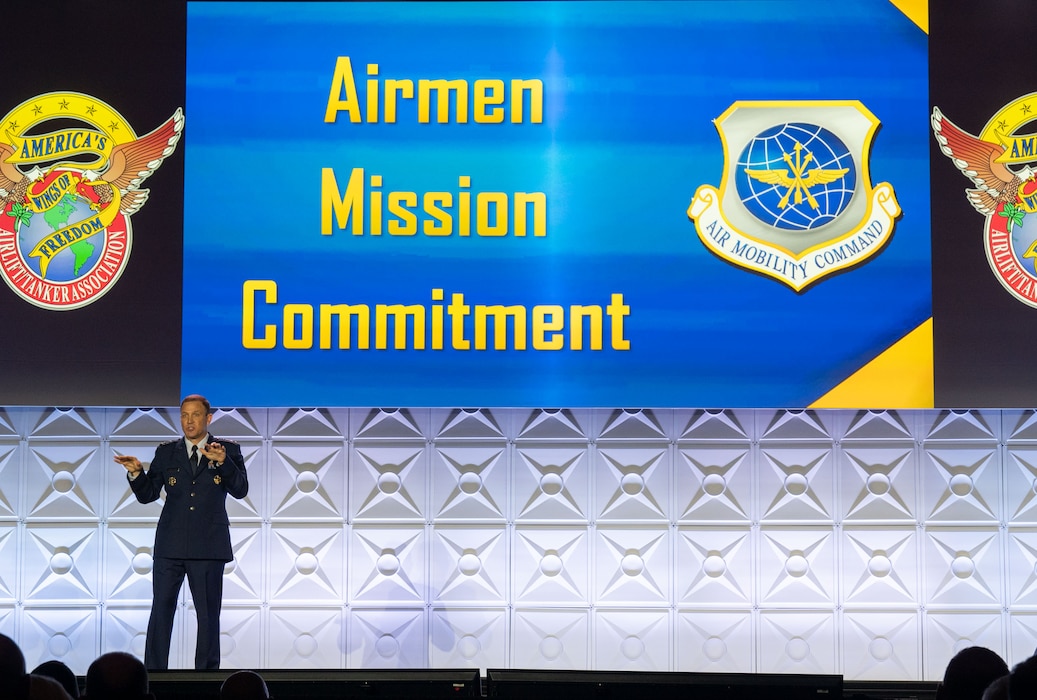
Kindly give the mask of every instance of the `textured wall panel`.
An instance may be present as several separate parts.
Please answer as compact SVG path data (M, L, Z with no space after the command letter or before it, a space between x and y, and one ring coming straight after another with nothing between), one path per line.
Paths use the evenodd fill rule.
M990 611L985 614L968 611L947 612L934 610L926 613L922 635L922 642L925 653L924 663L926 677L940 679L949 660L962 649L972 646L981 646L990 649L1009 660L1009 666L1028 657L1031 652L1015 657L1008 657L1006 652L1004 623L1000 611Z
M1002 571L1001 531L993 527L969 529L929 527L927 531L922 553L923 574L925 578L924 598L928 606L965 606L969 605L1001 607Z
M366 440L357 444L351 461L350 478L350 503L352 519L358 522L370 521L425 522L427 512L428 468L426 448L423 442L396 444L392 442L373 442Z
M267 552L271 535L269 525L258 526L252 523L231 523L230 531L234 560L224 565L224 602L229 603L245 604L268 601L264 593L267 589L269 574L269 566Z
M1037 609L1037 530L1030 528L1011 528L1007 535L1006 572L1008 583L1008 603L1017 610Z
M150 599L148 603L132 606L114 604L105 607L102 619L103 630L100 653L112 651L126 651L143 659L145 651L145 632L149 617ZM170 659L171 667L181 667L181 663L183 642L182 638L183 614L178 614L174 621Z
M268 648L265 667L274 668L302 668L306 669L343 668L345 663L346 631L343 609L339 606L309 606L296 608L272 605L269 610Z
M104 465L100 464L101 451L99 442L64 442L53 444L42 443L38 440L33 440L27 453L25 481L25 518L34 521L96 521L103 511L101 507L103 477L113 470L108 469L107 458Z
M596 454L592 459L594 478L593 498L594 502L593 512L598 522L634 521L668 521L670 510L670 452L666 443L659 445L635 443L622 445L601 443Z
M121 523L109 523L104 532L104 553L102 567L103 572L104 594L103 598L107 603L128 604L148 604L152 596L151 575L153 567L153 557L154 525L150 523L125 524Z
M848 677L865 680L913 680L921 677L922 667L919 615L916 611L846 610L843 620L843 673Z
M19 555L19 544L22 528L15 523L7 522L0 522L0 609L12 604L18 600L19 587L18 586L21 568L21 563Z
M346 517L346 493L347 471L345 467L345 451L341 443L331 441L307 442L275 440L271 446L265 485L260 478L264 474L255 467L254 460L249 460L250 492L244 504L251 506L254 501L265 496L267 505L262 510L263 517L274 522L307 521L343 522ZM258 490L250 485L257 481ZM232 516L236 513L229 508L228 511Z
M489 667L824 673L874 680L938 679L953 652L973 644L987 645L1015 664L1037 648L1037 411L838 411L594 409L222 408L213 416L213 433L240 443L249 469L250 495L228 502L235 559L224 567L223 667L348 668ZM154 528L163 503L137 504L112 453L132 454L149 463L158 443L180 435L177 408L44 408L0 407L0 631L22 641L30 665L59 657L81 674L97 652L120 649L142 656L149 609ZM170 665L188 669L193 663L195 619L186 585L175 622Z
M883 444L853 443L844 446L843 455L838 466L840 506L839 517L849 522L884 524L894 523L915 524L918 520L917 450L912 443L887 445Z
M594 614L594 668L602 670L626 670L661 671L670 669L670 611L665 609L599 610Z
M755 601L753 575L755 561L751 530L746 527L682 526L677 531L675 578L676 576L676 601L678 605L696 606L708 602L711 607L745 609Z
M512 468L514 503L511 511L516 519L525 522L586 522L589 516L589 495L591 467L589 453L585 445L573 445L559 444L547 446L538 444L520 443L514 452Z
M432 517L437 521L504 521L507 517L506 510L508 502L508 457L505 443L483 445L438 443L434 448L431 455L432 497Z
M430 586L429 595L433 603L489 604L506 602L508 589L508 551L507 530L503 527L454 526L446 525L435 528L432 533L429 579Z
M36 664L29 662L29 658L50 659L60 659L73 668L86 667L101 653L99 641L101 629L99 606L70 606L58 608L27 606L23 611L18 641L27 660L27 667L30 671Z
M921 473L923 484L923 513L929 523L988 523L1001 520L1000 487L1002 474L1000 454L996 447L949 446L934 447L930 442L924 451Z
M1022 444L1013 444L1008 447L1005 458L1005 464L1002 472L1007 496L1006 507L1006 518L1009 522L1023 524L1037 522L1037 446Z
M831 449L805 444L786 444L779 447L767 445L761 449L758 481L759 493L760 519L769 523L789 522L808 523L830 523L834 517L835 477L834 459Z
M19 500L20 494L24 493L24 487L20 484L23 472L21 465L23 457L22 450L17 442L0 441L0 483L5 484L5 488L0 488L0 523L16 519L22 512Z
M753 473L750 447L747 443L743 446L688 445L682 442L677 452L677 465L675 470L676 486L674 490L677 499L676 512L679 520L715 523L726 522L748 522L753 519Z
M378 603L386 605L413 605L422 603L427 599L426 558L426 536L424 528L411 525L383 526L365 526L355 525L352 530L350 557L347 569L349 580L349 599L353 604L368 605Z
M919 557L917 530L913 528L874 528L848 527L843 530L841 559L842 571L841 582L842 600L846 605L885 607L899 606L916 607L920 591L917 564Z
M508 612L502 608L464 609L438 608L431 609L430 626L430 651L429 658L432 668L500 668L507 667L509 627Z
M592 556L595 560L592 570L595 580L592 590L594 602L600 605L620 605L643 604L658 606L670 601L671 559L670 528L650 527L629 528L599 526L595 532Z
M535 604L574 605L584 604L590 599L588 578L590 549L587 527L526 526L516 528L512 550L511 580L512 584L512 599L516 604L531 605Z
M1009 644L1006 654L1008 658L1017 659L1024 659L1033 654L1037 654L1035 650L1037 635L1037 616L1032 613L1017 613L1010 616Z
M840 644L836 634L836 617L832 612L794 611L760 611L759 654L756 671L768 673L819 673L826 674L837 673Z
M271 525L266 550L267 601L321 604L343 604L345 592L345 579L346 535L342 526L315 524L286 524Z
M25 603L34 605L50 603L100 602L101 580L101 530L98 524L84 525L57 523L26 525L21 562L21 598Z
M712 609L700 610L679 610L676 616L677 633L675 670L684 671L718 673L750 673L755 670L754 617L749 608L725 612L718 612ZM707 598L703 597L702 602L706 602Z
M382 607L366 608L354 606L350 612L350 636L347 654L347 668L422 668L426 666L428 657L428 630L427 613L425 608Z
M529 669L590 670L588 653L589 649L590 614L588 609L553 608L548 610L526 609L516 609L512 628L513 650L510 667Z
M761 604L784 607L799 606L827 608L834 606L838 601L837 578L835 574L837 536L831 527L817 527L805 526L801 528L776 527L760 530L759 569L755 579Z

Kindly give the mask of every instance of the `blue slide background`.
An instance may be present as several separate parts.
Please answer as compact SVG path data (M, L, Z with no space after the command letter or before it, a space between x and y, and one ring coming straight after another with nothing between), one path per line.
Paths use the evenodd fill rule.
M931 315L927 36L885 0L724 2L189 3L185 154L183 390L204 392L216 405L804 407ZM871 181L892 183L903 212L888 246L863 266L824 279L801 293L717 258L700 241L685 211L699 184L719 185L724 165L721 142L712 121L737 100L839 100L858 99L882 122L871 149ZM241 342L242 284L247 279L277 280L281 303L429 304L431 288L464 293L469 304L607 304L611 293L622 292L632 312L625 322L631 351L245 350ZM380 237L320 234L320 175L324 167L334 168L342 188L353 166L385 176L385 190L456 191L457 176L470 174L474 191L544 191L549 201L547 238ZM545 85L545 120L539 125L420 124L405 108L397 124L323 123L336 57L350 55L362 100L366 63L379 63L382 78L541 78ZM259 323L279 323L279 313L263 311Z

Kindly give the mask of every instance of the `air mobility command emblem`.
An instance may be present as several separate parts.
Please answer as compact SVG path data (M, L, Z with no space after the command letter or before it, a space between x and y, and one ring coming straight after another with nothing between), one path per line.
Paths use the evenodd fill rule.
M698 188L687 212L702 242L716 255L736 265L772 277L799 292L827 275L861 264L879 252L891 237L900 209L890 183L870 184L868 153L879 121L858 101L761 102L738 101L714 121L723 145L725 165L719 189L705 183Z
M964 190L967 199L977 211L985 216L984 231L985 252L991 269L1002 286L1019 301L1032 307L1037 307L1037 219L1026 217L1037 212L1037 182L1031 165L1037 161L1037 134L1018 132L1037 119L1037 93L1030 93L1006 105L991 118L977 137L966 132L944 116L938 107L934 107L931 120L934 133L941 150L964 175L972 181L974 188Z
M0 275L11 289L26 302L48 310L75 310L96 301L115 285L128 262L132 241L130 218L147 201L149 190L140 186L176 148L184 125L180 108L160 127L138 138L130 124L113 108L92 96L71 92L54 92L37 96L15 107L0 121Z

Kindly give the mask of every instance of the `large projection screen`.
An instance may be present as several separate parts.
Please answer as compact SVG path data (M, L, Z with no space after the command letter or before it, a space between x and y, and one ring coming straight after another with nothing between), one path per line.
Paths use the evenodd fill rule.
M807 406L931 317L927 201L928 167L926 35L890 3L771 2L742 13L727 2L477 3L202 3L188 4L185 271L220 261L201 294L184 294L184 385L219 387L219 393L244 404ZM772 181L778 171L800 173L808 187Z

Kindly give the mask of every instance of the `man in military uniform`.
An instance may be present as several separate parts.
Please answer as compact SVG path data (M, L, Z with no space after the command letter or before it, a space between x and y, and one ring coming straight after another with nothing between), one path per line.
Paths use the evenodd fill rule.
M233 559L226 502L227 495L240 499L248 493L247 472L240 448L236 443L215 438L207 432L213 413L208 400L198 394L183 398L180 415L183 438L159 444L147 471L136 456L118 455L114 460L125 467L131 489L140 503L155 502L165 488L165 502L158 521L153 556L153 603L147 631L144 663L148 670L167 670L173 622L177 599L186 574L196 611L198 627L194 669L218 669L220 661L219 618L221 609L224 564Z

